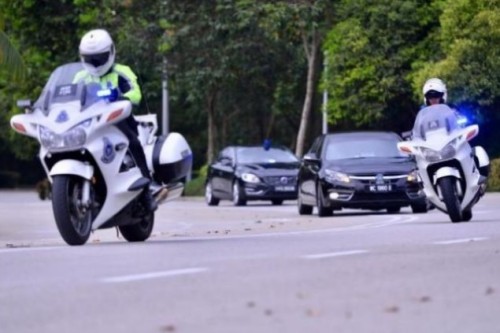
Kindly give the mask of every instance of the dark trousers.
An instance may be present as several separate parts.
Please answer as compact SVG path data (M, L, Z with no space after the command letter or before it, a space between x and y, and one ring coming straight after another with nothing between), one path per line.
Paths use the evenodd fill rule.
M149 179L151 178L148 168L143 148L138 138L137 123L132 114L130 116L117 124L116 126L125 134L129 141L129 148L131 153L143 176Z

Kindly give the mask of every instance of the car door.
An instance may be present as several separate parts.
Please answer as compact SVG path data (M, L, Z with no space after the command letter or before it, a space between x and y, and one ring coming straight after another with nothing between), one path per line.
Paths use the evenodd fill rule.
M231 147L225 151L224 150L224 154L220 172L221 176L221 190L225 196L231 198L232 196L232 186L235 176L236 166L235 147Z
M324 136L319 136L315 141L306 155L303 157L299 174L299 183L301 195L304 203L313 205L316 201L316 182L321 166L321 153L322 145L324 141Z
M215 162L211 166L210 174L211 174L212 187L215 194L219 197L223 198L227 198L231 196L231 188L232 180L234 176L234 147L227 147L220 152Z
M225 179L228 172L232 163L230 157L230 149L229 147L222 150L218 155L216 159L210 167L209 172L209 178L211 182L212 187L212 191L219 197L227 197L227 192L225 189Z

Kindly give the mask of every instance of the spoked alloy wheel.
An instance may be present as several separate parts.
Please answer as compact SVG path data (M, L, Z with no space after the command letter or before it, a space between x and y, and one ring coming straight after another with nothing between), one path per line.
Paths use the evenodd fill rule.
M154 212L151 212L142 218L141 222L131 225L119 226L119 230L125 239L130 242L139 242L147 240L150 236L152 232L154 225Z
M215 197L214 198L212 185L210 181L209 180L206 184L205 189L205 199L206 203L210 206L217 206L219 203L219 199Z
M462 221L462 215L460 207L460 202L457 189L456 177L446 177L439 179L438 184L441 190L442 195L446 208L448 214L452 222L456 223Z
M67 244L72 245L81 245L85 244L89 237L92 229L92 220L93 222L92 212L88 204L82 202L82 193L83 185L86 180L82 178L70 175L61 175L53 177L52 198L52 206L57 227L62 237ZM93 202L93 187L90 183L90 202Z

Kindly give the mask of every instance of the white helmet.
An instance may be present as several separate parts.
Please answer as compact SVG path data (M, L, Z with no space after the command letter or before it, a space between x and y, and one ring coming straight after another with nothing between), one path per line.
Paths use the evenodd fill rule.
M432 78L428 80L424 83L423 89L424 101L427 105L428 103L428 99L431 98L439 98L441 99L441 103L446 103L447 99L447 90L446 86L442 80L438 78Z
M88 31L82 38L79 47L80 57L84 67L92 76L102 76L111 68L114 63L115 57L115 50L113 40L107 31L102 29Z

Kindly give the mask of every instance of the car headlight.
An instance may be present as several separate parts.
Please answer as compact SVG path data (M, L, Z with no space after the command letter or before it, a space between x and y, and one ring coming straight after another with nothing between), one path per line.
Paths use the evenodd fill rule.
M261 182L259 177L251 173L244 173L241 175L241 179L246 182L251 183L257 183Z
M407 175L407 181L410 182L418 182L420 181L420 177L417 171L415 170L411 172Z
M332 182L336 181L339 182L348 183L350 182L350 178L347 174L331 170L326 169L325 172L325 178L328 182Z
M42 126L40 126L39 132L41 144L48 149L70 149L83 146L86 141L86 133L83 127L88 127L90 124L90 120L86 120L65 132L61 134L58 134Z

